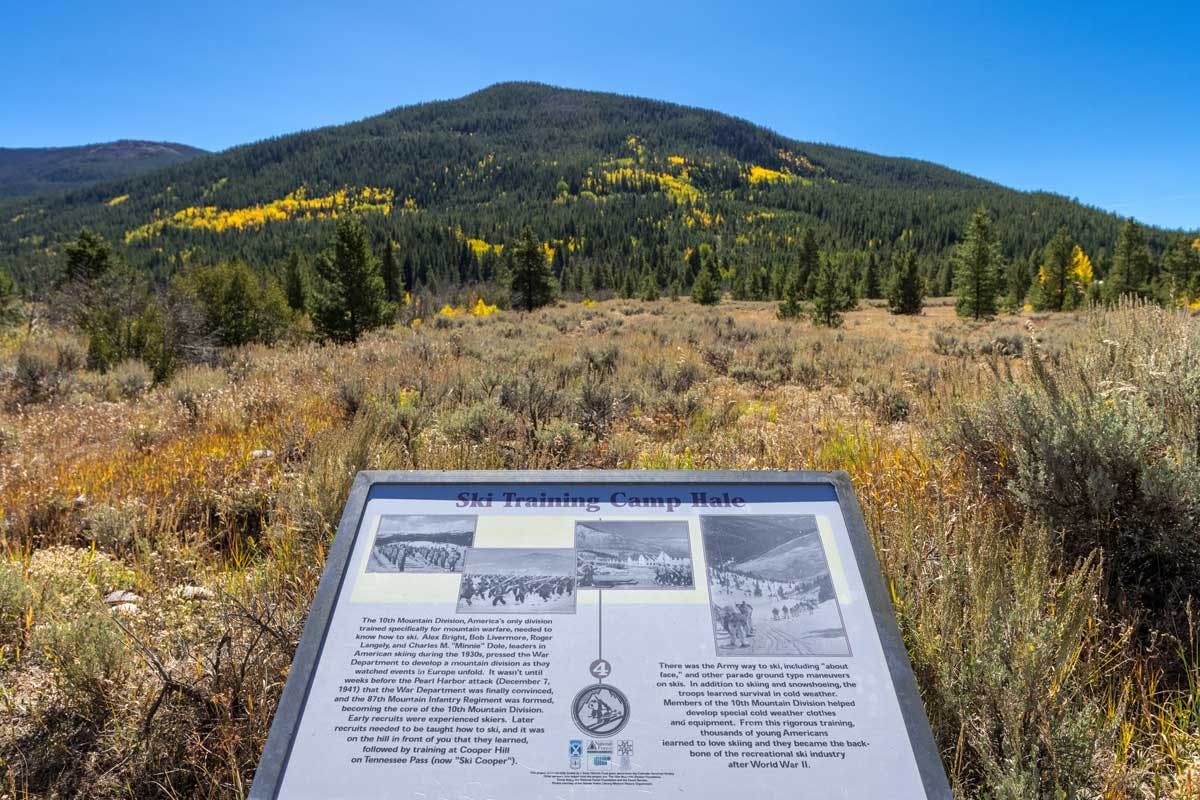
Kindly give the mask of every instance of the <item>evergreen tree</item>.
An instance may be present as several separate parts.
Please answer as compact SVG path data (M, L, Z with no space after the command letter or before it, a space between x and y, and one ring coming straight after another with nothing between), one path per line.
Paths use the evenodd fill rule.
M994 316L997 310L996 298L998 273L1001 266L1000 246L992 226L992 222L986 210L980 208L973 213L966 230L964 240L954 251L956 310L959 316L978 319Z
M514 305L523 310L530 311L550 303L555 295L554 279L541 244L534 234L531 228L526 226L519 237L506 251L512 254L510 284Z
M817 271L815 292L812 299L812 317L814 324L829 327L839 327L843 320L841 312L847 309L851 302L845 292L845 285L835 264L826 259Z
M81 229L75 240L64 247L65 259L65 267L63 275L63 282L70 283L94 281L104 275L115 265L111 247L103 236L86 228Z
M639 297L642 301L651 302L659 300L659 288L656 280L652 272L647 271L643 276L639 293Z
M356 217L343 217L338 223L331 251L324 252L316 261L317 282L313 294L313 323L319 337L337 342L354 342L365 332L384 324L386 318L385 289L378 265L371 251L366 230L361 220Z
M672 301L678 301L682 290L678 278L671 281L669 288L669 296Z
M1193 242L1188 236L1178 235L1173 240L1164 254L1162 268L1166 285L1163 292L1163 300L1169 304L1194 302L1200 294L1200 238Z
M878 260L876 255L872 253L867 261L861 284L861 296L868 299L878 299L882 297L882 290Z
M806 297L811 296L815 286L814 282L820 267L820 254L813 229L807 228L801 238L799 258L797 264L798 284Z
M307 271L304 259L298 248L293 248L289 254L284 273L284 292L289 307L295 311L302 312L306 310L308 300Z
M694 281L698 276L703 265L702 263L700 250L698 246L691 249L686 258L689 280Z
M888 301L889 311L894 314L918 314L922 311L925 292L925 285L921 275L916 253L909 248L896 252L893 258L892 278L888 290Z
M1142 228L1130 217L1122 226L1112 257L1112 266L1104 284L1104 294L1111 302L1126 294L1148 294L1151 265L1149 253Z
M694 302L700 305L714 305L720 301L721 291L712 273L711 261L706 261L698 274L692 287L691 297Z
M20 320L21 314L20 300L15 289L14 282L6 270L0 268L0 331L15 324Z
M381 271L384 287L386 300L391 303L399 303L403 298L405 287L400 269L395 256L394 243L389 237L385 248L381 266ZM478 268L473 255L468 247L467 253L471 260L471 264Z
M790 277L783 290L783 297L778 308L778 316L782 319L796 319L802 314L802 288L799 275L794 272Z
M1073 257L1076 246L1068 230L1063 226L1046 246L1038 273L1033 285L1032 304L1035 310L1041 311L1046 310L1059 311L1072 307L1069 297L1072 291L1071 280Z
M620 287L620 296L624 299L632 299L636 293L633 275L632 271L626 271L622 277Z
M1031 282L1027 263L1022 259L1014 259L1006 265L1004 273L1004 305L1011 313L1018 313L1023 307Z

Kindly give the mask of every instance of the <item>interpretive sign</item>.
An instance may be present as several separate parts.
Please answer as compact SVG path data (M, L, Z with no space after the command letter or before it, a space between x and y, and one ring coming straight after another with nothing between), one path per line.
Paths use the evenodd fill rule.
M354 484L250 794L255 800L399 797L454 800L686 797L825 798L950 799L949 789L858 505L845 473L747 472L364 472Z

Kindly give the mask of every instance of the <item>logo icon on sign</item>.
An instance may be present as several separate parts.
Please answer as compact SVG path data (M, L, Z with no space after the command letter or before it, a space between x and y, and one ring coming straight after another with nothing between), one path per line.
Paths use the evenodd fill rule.
M582 760L583 750L583 745L582 740L569 740L569 764L571 769L580 769Z
M633 765L631 759L633 752L633 743L629 740L620 740L617 744L617 752L620 758L620 769L623 771L629 771Z
M572 715L576 724L584 733L598 737L608 737L616 734L625 727L629 717L629 703L624 694L613 686L606 684L598 684L587 687L578 693L572 702Z

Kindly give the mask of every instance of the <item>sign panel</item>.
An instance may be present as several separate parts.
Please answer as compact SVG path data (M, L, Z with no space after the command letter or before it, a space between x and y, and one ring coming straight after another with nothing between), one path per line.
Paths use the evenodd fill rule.
M750 789L759 798L950 798L949 790L858 506L845 473L594 472L378 473L360 473L343 518L250 795L260 799L411 797L464 800L564 798L731 797Z

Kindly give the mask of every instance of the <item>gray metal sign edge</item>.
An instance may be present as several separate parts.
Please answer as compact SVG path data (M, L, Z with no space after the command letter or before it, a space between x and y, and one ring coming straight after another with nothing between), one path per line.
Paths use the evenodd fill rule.
M925 791L928 800L954 800L952 795L882 575L849 475L843 471L667 470L590 470L522 471L482 470L478 471L362 471L355 477L321 578L248 796L249 800L276 800L292 745L349 562L371 487L380 484L421 484L542 483L575 484L620 481L631 483L686 483L829 484L834 487L874 619Z

